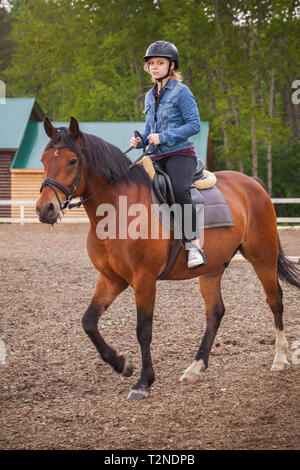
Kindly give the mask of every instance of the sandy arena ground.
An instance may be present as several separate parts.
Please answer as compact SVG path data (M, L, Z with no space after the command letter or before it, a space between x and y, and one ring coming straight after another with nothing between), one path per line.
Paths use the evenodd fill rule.
M6 344L6 358L0 366L0 449L7 449L204 449L299 449L299 394L300 356L292 346L300 337L298 314L300 310L300 291L283 283L285 332L290 346L289 357L290 369L276 374L270 370L274 356L274 334L273 317L265 301L264 293L251 265L246 262L232 262L223 277L223 295L226 312L211 353L209 367L200 383L193 385L180 384L179 379L184 369L191 363L205 328L203 305L197 279L182 282L159 281L153 331L152 355L156 376L150 399L140 402L126 401L127 395L138 376L141 362L139 348L135 333L135 305L132 288L125 291L102 316L101 328L106 339L119 351L131 358L135 366L134 376L126 379L117 375L100 358L81 326L81 318L90 301L98 274L90 262L85 247L88 226L0 225L0 254L1 264L0 287L0 339ZM279 233L287 255L300 255L300 230L285 230Z

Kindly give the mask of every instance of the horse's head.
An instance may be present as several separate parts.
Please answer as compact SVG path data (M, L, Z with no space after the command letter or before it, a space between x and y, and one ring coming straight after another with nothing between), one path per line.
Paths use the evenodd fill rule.
M71 118L69 128L55 128L47 117L44 120L44 129L50 140L42 156L41 160L44 166L44 179L40 190L41 194L36 205L36 211L41 222L50 224L54 224L57 220L62 209L66 208L73 197L79 196L83 193L85 186L85 170L86 164L82 153L80 132L78 123L75 118Z

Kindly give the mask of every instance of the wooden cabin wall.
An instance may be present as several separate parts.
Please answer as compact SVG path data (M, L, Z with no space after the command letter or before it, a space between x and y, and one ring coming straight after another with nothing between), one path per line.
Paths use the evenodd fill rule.
M11 200L38 200L40 193L40 189L43 178L43 170L11 169ZM88 217L83 207L78 209L75 208L71 211L66 213L64 217L69 218ZM35 206L25 206L24 211L25 217L36 218ZM12 206L11 211L11 215L14 219L20 216L20 210L19 206Z
M11 199L11 182L10 167L15 151L13 150L4 150L0 152L0 200ZM0 217L11 217L11 209L9 205L5 206L0 205Z

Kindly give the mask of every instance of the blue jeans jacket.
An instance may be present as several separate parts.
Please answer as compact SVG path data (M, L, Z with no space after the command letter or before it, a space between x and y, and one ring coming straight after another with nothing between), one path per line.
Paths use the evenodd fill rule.
M200 130L200 118L198 109L195 98L188 87L174 79L169 79L165 88L166 90L161 100L157 110L155 120L155 86L147 92L145 99L145 106L144 110L145 118L145 129L142 135L147 146L149 143L147 138L150 133L158 133L161 145L157 147L160 150L154 150L153 155L158 155L172 152L190 147L193 144L187 139L191 136L197 134ZM137 148L141 148L142 144L140 143Z

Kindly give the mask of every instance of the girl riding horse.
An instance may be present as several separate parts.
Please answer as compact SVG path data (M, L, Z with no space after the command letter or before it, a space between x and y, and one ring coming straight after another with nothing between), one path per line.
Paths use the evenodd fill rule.
M150 73L155 84L151 90L146 94L144 111L146 122L142 138L133 137L129 140L132 148L140 148L147 143L160 147L149 157L154 161L159 161L160 166L168 175L172 183L176 203L180 204L183 223L183 232L187 241L186 248L189 252L188 261L188 268L194 268L201 265L205 265L206 261L200 245L199 235L196 226L196 211L191 199L190 190L197 163L197 159L193 144L187 139L200 131L200 118L195 98L189 88L181 82L181 76L177 71L179 64L179 58L177 49L173 43L162 41L157 41L149 46L144 57L145 63L145 70ZM191 207L192 221L188 220L184 208L187 204Z

